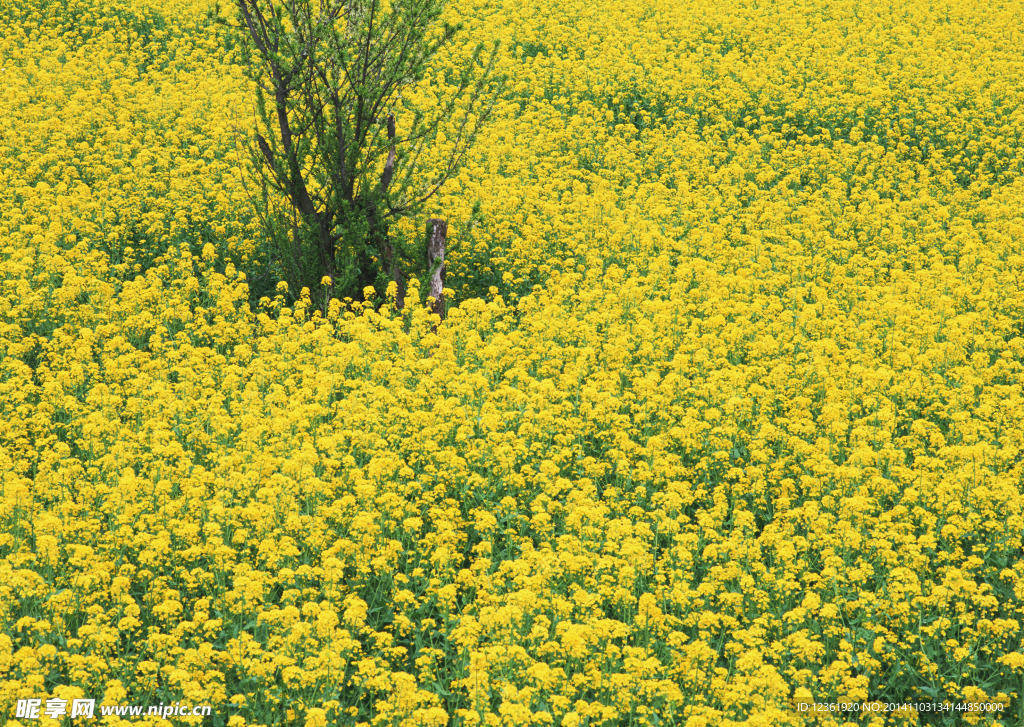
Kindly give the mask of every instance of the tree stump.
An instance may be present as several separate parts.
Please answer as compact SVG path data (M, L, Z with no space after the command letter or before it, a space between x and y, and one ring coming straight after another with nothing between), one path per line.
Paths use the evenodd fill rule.
M428 296L433 297L432 312L438 314L442 321L445 317L445 304L443 291L446 279L446 265L445 260L447 229L447 221L433 218L427 221L427 230L428 242L427 246L428 268L430 272L430 279Z

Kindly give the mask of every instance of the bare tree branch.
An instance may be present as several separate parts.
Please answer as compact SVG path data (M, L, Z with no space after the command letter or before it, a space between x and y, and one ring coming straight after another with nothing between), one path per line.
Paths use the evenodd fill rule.
M384 195L387 191L394 174L394 166L396 153L394 141L395 137L395 119L393 114L389 114L387 124L388 138L391 143L388 155L380 181L379 194Z

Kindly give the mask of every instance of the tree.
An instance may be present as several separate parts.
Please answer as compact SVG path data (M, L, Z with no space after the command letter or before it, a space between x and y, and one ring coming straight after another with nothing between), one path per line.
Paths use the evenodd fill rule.
M256 210L273 245L280 272L296 291L305 286L324 304L333 296L359 297L366 284L380 289L390 281L397 283L397 305L402 307L408 275L429 273L425 241L393 240L390 227L398 217L416 214L456 171L494 103L487 93L493 74L497 43L486 58L480 44L450 84L442 104L427 112L405 102L402 92L423 81L432 60L454 39L461 27L439 22L445 0L236 0L249 76L256 86L257 128L250 151L261 189ZM434 146L446 129L453 140L439 164L426 162L424 152Z

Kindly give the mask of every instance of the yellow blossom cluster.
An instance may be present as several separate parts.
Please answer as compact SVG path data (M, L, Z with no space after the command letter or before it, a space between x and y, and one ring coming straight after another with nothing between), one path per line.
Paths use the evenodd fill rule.
M261 250L239 161L253 115L235 37L210 0L28 0L0 5L0 716L9 724L57 724L14 717L18 700L92 698L103 704L211 704L214 714L178 723L244 726L524 725L1017 725L1024 716L1024 94L1023 6L1012 3L634 0L451 0L446 13L466 31L408 103L444 98L448 76L478 41L501 40L506 87L459 175L426 213L451 219L450 315L441 325L413 280L404 313L385 300L315 309L307 296L252 299ZM105 716L97 724L167 724Z

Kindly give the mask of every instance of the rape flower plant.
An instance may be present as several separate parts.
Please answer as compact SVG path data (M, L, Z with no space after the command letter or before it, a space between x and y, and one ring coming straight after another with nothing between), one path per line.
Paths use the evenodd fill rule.
M1024 495L1024 91L1021 87L1018 4L629 2L451 1L441 19L466 26L406 100L423 108L442 98L477 43L505 39L494 66L510 80L466 162L422 212L450 218L450 314L441 326L412 279L401 312L377 283L359 300L317 306L322 280L268 283L260 222L251 215L231 130L252 116L244 58L205 0L28 0L0 5L0 175L0 712L10 725L53 724L17 717L18 703L211 704L203 725L881 725L1020 725L1024 687ZM858 712L801 710L813 703L858 705ZM395 236L417 232L413 219L398 219ZM438 133L456 139L455 120L443 120Z

